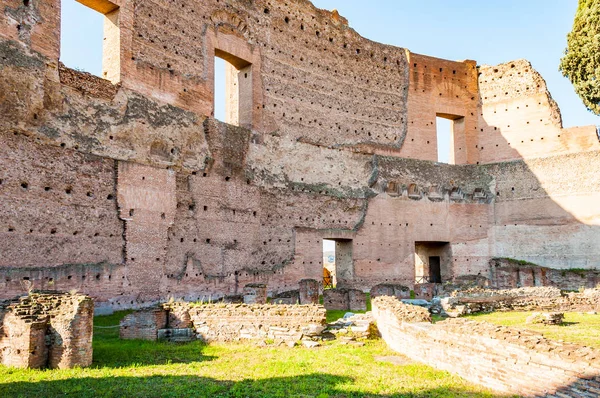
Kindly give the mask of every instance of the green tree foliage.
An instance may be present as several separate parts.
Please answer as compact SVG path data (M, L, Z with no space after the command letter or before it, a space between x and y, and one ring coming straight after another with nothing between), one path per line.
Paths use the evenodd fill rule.
M570 79L575 88L576 93L580 96L588 109L596 115L600 115L600 0L579 0L579 4L572 30L567 36L568 45L559 67L564 76Z

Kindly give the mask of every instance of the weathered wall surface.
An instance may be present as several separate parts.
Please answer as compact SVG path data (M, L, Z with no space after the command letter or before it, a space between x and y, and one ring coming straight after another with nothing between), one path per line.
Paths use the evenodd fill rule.
M343 286L364 289L383 283L413 286L415 279L415 242L447 242L451 263L444 266L443 280L463 275L488 275L490 257L512 257L555 268L599 267L598 155L600 148L594 128L561 130L559 113L540 76L524 61L477 69L474 61L454 62L410 53L404 49L377 44L360 37L337 12L320 11L307 1L194 1L176 6L168 1L117 1L121 44L108 55L120 54L119 84L66 68L58 63L60 0L20 2L13 0L4 3L0 13L0 204L0 288L8 298L33 286L74 289L95 295L100 307L125 308L148 305L169 298L199 300L239 294L247 283L267 283L270 295L297 289L300 279L322 279L322 239L336 239L347 244L348 265ZM243 69L244 91L237 100L247 103L238 128L213 120L213 82L215 53ZM435 115L454 119L454 166L436 164ZM93 8L108 2L82 1Z
M27 296L23 296L10 301L0 302L0 362L4 365L25 368L40 368L63 369L89 366L92 362L92 345L94 304L91 298L83 295L54 293L31 293Z
M434 324L424 322L414 323L404 317L400 317L394 312L393 298L379 298L373 302L373 313L382 337L392 349L416 360L437 368L454 373L472 382L484 385L501 392L527 397L543 396L554 397L569 397L594 396L600 387L600 365L597 351L591 348L547 340L540 335L485 323L458 319L454 319Z
M600 221L600 186L597 176L600 169L600 153L596 151L516 162L502 163L489 166L490 173L495 176L496 188L496 196L494 210L494 227L490 234L493 239L493 257L506 257L529 261L538 265L554 268L600 268L600 264L598 260L600 239L599 229Z
M202 304L192 305L184 303L167 303L158 308L140 311L127 315L120 323L120 337L124 339L133 339L156 340L160 329L171 328L192 328L197 338L207 342L230 342L244 340L271 339L286 341L298 341L305 335L319 334L323 330L326 318L326 312L324 307L319 305L215 304Z
M434 161L438 161L438 151L436 121L436 116L455 120L450 150L451 154L450 163L457 164L474 163L478 161L477 152L474 147L477 143L478 110L479 106L478 100L477 69L475 61L456 62L410 53L409 58L408 120L408 134L399 156Z
M480 135L477 147L480 163L488 163L525 158L532 158L599 150L600 146L595 126L563 129L560 110L548 91L545 81L527 60L519 60L495 66L483 66L479 68L479 86L481 105L481 111L479 119Z

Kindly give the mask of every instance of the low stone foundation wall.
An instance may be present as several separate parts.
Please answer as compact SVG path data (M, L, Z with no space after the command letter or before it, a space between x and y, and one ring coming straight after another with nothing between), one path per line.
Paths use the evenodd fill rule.
M505 311L514 311L581 312L600 311L600 289L587 289L580 293L574 293L562 294L558 288L552 287L530 287L524 288L501 290L475 289L453 292L452 297L443 298L440 303L448 315L455 316L482 312Z
M411 295L410 288L406 286L401 285L389 284L380 284L373 287L370 291L370 295L371 299L382 296L386 296L395 297L399 299L410 299Z
M538 266L534 264L525 263L510 259L500 258L495 258L490 261L491 283L493 287L501 289L508 289L520 287L547 286L554 286L563 290L569 290L576 291L582 288L595 288L600 282L600 271L595 269L555 269Z
M177 334L165 332L165 329L182 331L190 328L197 338L207 342L227 342L243 340L271 339L285 341L298 341L304 336L311 336L318 335L325 328L326 312L325 307L318 305L274 305L266 304L262 305L234 304L206 304L198 305L182 303L167 303L158 308L136 312L125 317L121 322L120 336L124 339L137 339L154 340L163 335Z
M204 305L190 308L190 315L198 337L208 342L218 341L223 342L236 341L246 339L271 339L287 341L299 341L303 335L312 335L319 334L324 328L326 316L326 311L322 306L312 305L250 305L231 305Z
M510 328L461 319L452 319L436 323L412 321L422 319L414 310L392 298L377 298L372 301L373 314L382 337L392 349L412 359L456 374L470 381L501 392L527 397L541 396L556 397L596 397L600 392L600 351L587 347L547 340L543 336Z
M93 351L92 346L94 305L92 300L89 296L75 294L47 292L48 293L34 293L12 300L0 303L0 361L3 365L24 368L41 368L64 369L78 366L83 367L91 365Z
M168 314L166 310L162 308L155 308L153 309L137 311L124 317L120 322L120 339L137 339L154 341L157 340L159 330L167 328L167 324Z

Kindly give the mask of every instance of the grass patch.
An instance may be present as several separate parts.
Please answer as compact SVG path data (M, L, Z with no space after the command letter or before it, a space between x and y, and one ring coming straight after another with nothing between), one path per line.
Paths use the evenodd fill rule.
M520 329L533 331L541 334L548 339L559 340L594 347L600 349L600 315L595 315L576 313L565 313L565 320L563 325L554 325L548 326L533 324L530 325L526 324L526 318L532 314L532 312L494 312L496 313L470 315L465 317L473 320L490 322L499 325L515 327Z
M346 397L495 397L485 389L468 383L456 376L419 364L401 366L375 361L374 356L396 356L381 340L367 341L364 348L332 342L316 349L277 347L272 346L261 348L253 344L205 345L198 342L183 345L153 342L118 340L118 328L106 328L117 325L122 313L114 315L96 318L94 337L94 362L92 367L85 369L57 370L20 370L0 366L0 397L206 397L217 398L254 397Z

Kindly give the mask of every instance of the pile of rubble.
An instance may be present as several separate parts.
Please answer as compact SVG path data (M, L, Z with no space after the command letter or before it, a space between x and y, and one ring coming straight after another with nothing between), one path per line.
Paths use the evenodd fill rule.
M555 325L561 325L564 320L564 313L556 312L548 313L544 313L536 312L529 316L526 320L526 324L532 324Z

